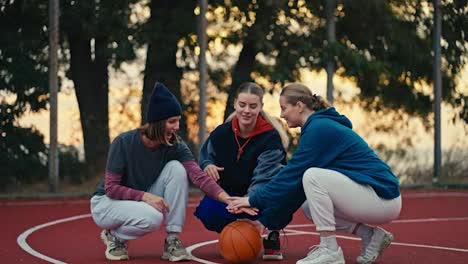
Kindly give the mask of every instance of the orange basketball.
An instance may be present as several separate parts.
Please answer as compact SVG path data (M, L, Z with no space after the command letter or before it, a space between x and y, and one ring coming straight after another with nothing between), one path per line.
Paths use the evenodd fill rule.
M261 250L262 244L262 240L259 231L252 223L245 221L235 221L225 226L220 235L219 240L219 246L220 252L224 259L232 263L250 262L255 260L258 256Z

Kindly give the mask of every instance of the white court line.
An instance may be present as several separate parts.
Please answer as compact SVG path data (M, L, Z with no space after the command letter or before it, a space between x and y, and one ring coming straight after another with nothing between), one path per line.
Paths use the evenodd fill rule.
M28 236L34 232L43 228L62 223L76 220L89 217L92 216L89 214L82 214L84 215L79 215L62 219L57 220L45 223L31 228L27 230L18 236L17 241L18 245L24 250L28 253L40 259L56 264L65 264L65 262L51 258L45 255L38 252L29 246L29 245L26 241Z
M405 246L410 247L426 248L433 249L437 249L451 251L463 252L468 253L468 249L458 248L446 247L430 245L420 244L408 243L396 242L392 242L391 245ZM290 235L299 235L304 234L317 235L318 237L319 233L318 232L298 231L297 230L285 229L285 231L292 232L287 234ZM348 240L360 240L360 238L348 236L338 235L335 236L338 238L340 238Z
M468 217L451 217L449 218L432 218L412 219L401 219L392 221L391 224L404 223L417 223L432 222L451 221L463 221L468 220ZM292 225L288 225L288 227L292 228L305 227L311 227L316 226L313 224L296 224Z
M84 215L79 215L71 217L60 219L35 226L26 230L17 237L17 243L23 250L32 255L36 257L50 262L56 264L64 264L65 262L51 258L34 250L26 241L29 235L36 231L46 227L71 221L78 220L84 218L91 217L91 214L82 214ZM189 202L188 207L194 207L198 204L190 203Z
M468 252L468 249L455 248L447 247L436 246L420 244L412 244L408 243L392 242L391 245L404 246L411 247L424 248L444 250L462 252ZM214 262L199 258L193 255L192 251L200 247L207 246L205 245L213 244L218 242L218 240L212 240L192 245L186 248L187 252L192 255L192 259L201 263L210 264L219 264L221 263ZM289 233L285 234L288 236L301 235L319 235L319 233L315 232L299 231L287 228L289 229L284 229ZM346 236L338 235L336 237L349 240L360 240L360 238Z
M26 241L28 236L34 232L43 228L58 224L81 219L92 216L90 214L85 214L56 220L32 227L20 234L17 239L17 243L23 250L37 258L57 264L64 264L65 262L51 258L38 252L31 247L29 245ZM415 219L403 219L394 221L391 223L409 223L426 222L449 221L461 221L468 220L468 217L457 217L453 218L437 218ZM429 245L413 244L396 242L392 242L392 245L396 245L412 247L417 247L435 249L447 250L463 252L468 252L468 249L454 248L434 246ZM288 229L284 229L289 231L288 235L311 234L318 234L315 232L310 232L294 230L289 228L308 227L314 226L311 224L298 224L296 225L288 225ZM219 240L214 240L196 244L189 247L186 250L190 249L189 253L196 248L210 244L216 243ZM194 256L194 260L202 263L211 264L219 264L217 263L200 259ZM354 240L359 240L358 238L342 236L337 236L345 239ZM189 202L188 207L195 207L197 204Z
M208 241L200 243L195 244L188 247L186 247L187 252L192 256L192 260L199 261L197 262L208 264L218 264L220 263L214 262L213 262L203 259L201 259L197 257L192 254L192 251L197 248L211 244L217 243L219 241L217 240L210 240L212 241Z
M18 236L17 241L18 245L24 250L28 253L36 257L50 262L56 264L64 264L65 262L51 258L38 252L30 247L26 240L29 235L36 231L46 227L62 223L76 220L92 216L89 214L85 214L72 217L57 220L33 227L27 230ZM392 245L396 245L414 247L418 247L425 248L446 250L464 252L468 252L468 249L452 248L427 245L392 242ZM291 232L287 235L300 235L307 234L318 235L318 233L314 232L299 231L290 229L296 227L308 227L313 225L311 224L306 224L304 225L288 225L289 228L284 230ZM190 254L194 249L210 244L217 243L218 240L209 241L196 244L186 248ZM192 255L194 260L202 263L209 264L217 264L219 263L211 262L206 260L200 259ZM447 221L452 220L449 218L443 218L439 219L431 218L427 220L434 221ZM338 234L337 238L338 237L350 240L360 240L354 237L340 236ZM408 219L407 222L414 222L418 221L423 222L427 219ZM468 218L463 218L464 220L468 219ZM458 218L457 220L462 219L462 218ZM399 221L397 220L393 222ZM404 221L406 220L399 220Z

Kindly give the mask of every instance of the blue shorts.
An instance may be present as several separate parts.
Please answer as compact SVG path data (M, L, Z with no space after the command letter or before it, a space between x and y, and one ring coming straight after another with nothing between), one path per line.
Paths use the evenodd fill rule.
M230 223L239 219L244 219L257 220L259 216L251 216L245 213L241 214L232 214L228 212L226 208L227 204L213 199L207 196L205 196L201 201L194 213L194 214L203 224L208 230L213 231L220 233L224 227Z

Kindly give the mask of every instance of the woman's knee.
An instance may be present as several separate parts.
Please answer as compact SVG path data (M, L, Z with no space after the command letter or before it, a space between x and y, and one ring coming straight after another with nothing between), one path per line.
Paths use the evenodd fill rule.
M200 203L196 209L194 214L203 224L208 230L217 232L221 232L224 227L231 222L236 220L236 217L228 213L224 204L210 198L205 197Z
M236 219L226 219L213 214L213 213L208 211L201 208L197 208L194 214L202 223L205 227L207 230L214 231L220 233L225 226L231 222L235 220Z
M185 168L182 164L182 163L176 160L170 160L166 165L171 172L170 177L174 180L181 183L186 183L188 184L187 172Z
M176 160L171 160L165 165L167 166L171 168L171 169L174 173L183 175L187 176L187 172L186 172L185 168L180 161Z
M146 212L144 216L137 220L135 224L138 228L143 229L148 231L152 231L157 229L161 226L163 219L163 214L157 210L153 208L154 209L147 212Z
M303 186L310 185L316 186L319 185L322 180L323 176L323 169L315 167L313 167L308 169L304 172L304 174L302 179L303 185Z

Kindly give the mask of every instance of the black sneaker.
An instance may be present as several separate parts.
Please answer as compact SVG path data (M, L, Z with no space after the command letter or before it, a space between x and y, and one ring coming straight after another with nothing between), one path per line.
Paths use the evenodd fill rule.
M280 236L279 232L275 230L270 232L267 237L263 239L263 248L264 246L263 260L282 260L283 256L281 252L280 237Z

